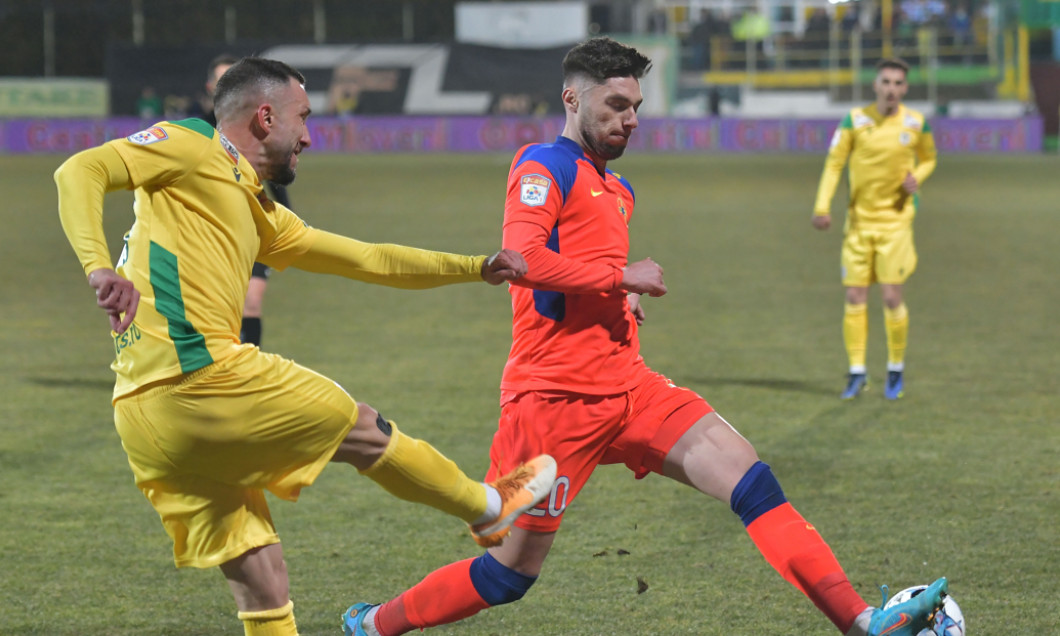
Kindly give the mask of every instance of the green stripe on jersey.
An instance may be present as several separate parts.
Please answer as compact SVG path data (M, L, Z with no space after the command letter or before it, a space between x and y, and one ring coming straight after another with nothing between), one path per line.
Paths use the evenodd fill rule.
M155 298L156 310L167 319L169 336L173 340L181 367L182 372L187 373L203 367L213 362L202 334L198 333L186 317L181 291L177 258L174 254L152 241L150 245L149 257L150 279Z
M929 121L925 118L923 122L922 132L927 133L928 133L932 132L931 127Z
M841 122L839 127L845 129L852 129L853 127L851 113L847 113Z
M211 139L212 139L216 131L209 123L201 119L192 118L169 122L172 124L180 126L199 133Z

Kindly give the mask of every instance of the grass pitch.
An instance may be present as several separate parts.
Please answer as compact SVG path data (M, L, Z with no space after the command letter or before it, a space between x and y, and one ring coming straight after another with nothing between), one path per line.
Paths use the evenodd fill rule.
M911 320L906 399L890 404L880 396L885 360L880 299L871 294L869 364L873 390L851 404L836 399L844 380L838 259L840 232L816 233L808 221L823 156L632 156L612 164L635 184L638 203L632 226L632 258L652 257L665 266L669 295L648 301L642 351L653 368L700 392L758 448L800 511L820 529L865 600L878 603L877 583L899 589L947 575L973 635L1051 633L1060 610L1055 579L1060 568L1060 457L1056 272L1060 263L1060 191L1056 158L944 156L924 191L915 231L921 264L906 288ZM205 635L242 633L226 584L217 571L174 570L169 545L155 514L135 488L112 423L107 324L59 227L51 173L62 157L0 157L4 231L0 376L0 635ZM654 476L637 483L621 467L602 467L570 510L544 574L525 599L430 633L475 635L736 634L835 634L827 620L765 564L726 505ZM264 346L327 374L415 435L429 440L474 475L484 473L497 411L497 384L509 343L509 302L504 290L471 284L421 292L393 290L290 270L273 276L266 300ZM334 465L294 505L276 501L273 510L284 544L302 634L338 634L339 613L355 600L387 600L439 565L479 553L460 523L432 510L397 501L347 467ZM498 247L508 156L307 156L290 194L299 213L313 225L367 240L486 254ZM130 194L110 195L105 218L115 254L131 219Z

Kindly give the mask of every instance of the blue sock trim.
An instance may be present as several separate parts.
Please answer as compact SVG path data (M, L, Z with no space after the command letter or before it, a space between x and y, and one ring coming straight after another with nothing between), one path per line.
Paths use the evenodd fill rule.
M773 474L768 464L758 460L741 479L733 491L730 504L732 511L738 515L747 527L761 515L787 502L779 483Z
M474 559L470 566L470 574L471 580L476 590L485 602L492 606L514 602L522 598L538 577L527 576L505 566L499 562L487 552L480 557Z

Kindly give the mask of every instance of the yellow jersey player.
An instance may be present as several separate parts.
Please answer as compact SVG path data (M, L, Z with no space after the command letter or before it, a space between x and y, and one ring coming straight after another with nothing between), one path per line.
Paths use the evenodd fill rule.
M527 273L521 254L505 249L488 258L456 255L385 244L367 244L306 226L293 212L262 195L262 181L293 182L300 152L311 143L305 120L311 112L302 74L283 63L245 57L220 79L216 96L217 130L201 119L162 122L133 135L74 155L56 171L61 222L113 330L116 382L113 398L116 426L137 485L155 509L173 542L176 566L219 567L228 582L247 636L293 636L297 634L283 555L264 491L293 502L330 461L346 462L399 498L430 505L469 522L478 541L501 541L514 518L546 494L554 481L556 463L544 455L489 485L474 481L428 444L405 435L367 404L359 403L334 382L302 366L239 341L240 316L254 261L279 269L291 267L409 289L483 280L496 285ZM112 267L102 225L104 193L122 188L135 190L135 218L116 268Z
M850 366L847 386L841 395L842 399L853 399L867 386L866 347L868 336L867 297L870 284L879 283L883 300L888 353L887 378L884 395L892 400L902 397L904 362L910 317L903 299L903 285L916 268L917 260L913 239L913 221L917 210L919 189L936 167L936 148L929 124L922 114L905 106L902 101L908 89L906 62L896 59L884 59L877 66L874 90L877 98L875 104L851 110L842 121L834 134L819 185L812 220L817 229L826 230L831 226L830 206L844 167L849 158L850 199L847 210L841 256L842 282L845 288L843 335Z

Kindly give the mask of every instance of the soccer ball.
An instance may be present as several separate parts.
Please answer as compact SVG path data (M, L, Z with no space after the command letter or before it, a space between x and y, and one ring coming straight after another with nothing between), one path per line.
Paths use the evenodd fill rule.
M917 636L965 636L965 621L961 609L952 596L944 595L943 608L936 613L934 627L921 630ZM889 608L906 601L924 591L927 587L925 584L907 588L898 593L887 602L885 607Z

